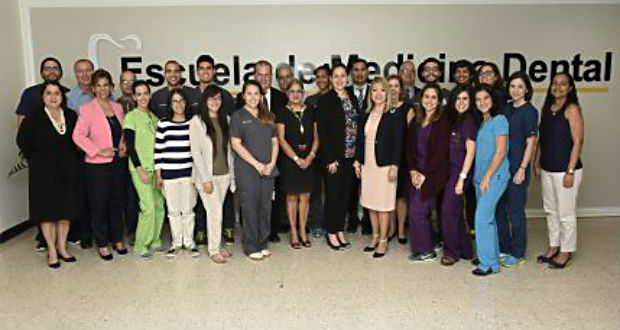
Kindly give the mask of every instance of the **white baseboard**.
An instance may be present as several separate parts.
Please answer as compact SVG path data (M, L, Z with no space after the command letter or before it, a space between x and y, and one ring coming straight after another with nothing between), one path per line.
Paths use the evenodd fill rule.
M577 216L581 218L582 217L616 217L620 216L620 207L596 207L592 208L577 208ZM543 209L526 209L526 217L536 218L545 217L546 215Z

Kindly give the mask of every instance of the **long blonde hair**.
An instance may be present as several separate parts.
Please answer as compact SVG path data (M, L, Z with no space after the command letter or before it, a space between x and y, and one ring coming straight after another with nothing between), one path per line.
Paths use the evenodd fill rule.
M382 86L386 93L386 97L384 110L383 111L384 113L390 110L392 106L390 101L388 85L388 82L384 77L380 76L373 79L370 85L368 98L367 103L367 113L370 113L373 109L375 105L375 104L372 99L372 93L373 85L374 85L378 84Z

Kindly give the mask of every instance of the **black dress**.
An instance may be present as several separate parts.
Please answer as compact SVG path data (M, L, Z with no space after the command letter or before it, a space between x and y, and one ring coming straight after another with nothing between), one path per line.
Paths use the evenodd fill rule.
M285 126L285 139L296 154L302 159L308 156L311 151L314 138L315 113L312 107L306 107L303 113L294 113L285 107L278 112L277 123ZM282 188L285 194L293 194L308 193L312 191L315 178L315 160L307 169L302 169L289 157L282 151L279 164L281 168L281 172Z
M77 148L73 141L72 137L77 118L76 113L70 110L63 109L66 127L65 133L61 135L55 128L44 109L38 109L26 117L20 126L17 137L17 144L27 161L29 170L29 206L30 220L36 222L48 221L69 220L76 218L78 214L77 175Z

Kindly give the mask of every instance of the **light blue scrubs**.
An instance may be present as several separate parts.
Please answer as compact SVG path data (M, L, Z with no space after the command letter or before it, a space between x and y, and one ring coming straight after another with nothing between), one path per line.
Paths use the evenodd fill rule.
M506 154L500 166L491 177L489 191L481 192L479 187L480 183L491 163L496 150L496 136L509 136L509 125L505 115L497 115L487 121L482 123L477 136L474 180L476 189L477 202L477 206L475 214L475 222L477 253L479 261L478 268L486 272L490 268L495 272L499 272L499 255L498 236L495 215L497 205L499 200L506 188L510 179L509 162L507 157L509 145L506 146Z

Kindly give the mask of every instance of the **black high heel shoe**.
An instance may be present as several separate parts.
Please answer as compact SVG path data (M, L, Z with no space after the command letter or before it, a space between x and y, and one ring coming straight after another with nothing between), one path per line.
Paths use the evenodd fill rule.
M60 254L58 254L58 258L63 261L70 263L75 262L78 260L73 256L65 257Z
M346 249L350 248L351 247L351 243L349 242L343 242L338 236L337 234L336 237L340 244L340 246Z
M549 263L554 257L558 255L560 249L558 248L554 254L548 257L543 254L544 255L539 255L537 258L537 263Z
M407 244L407 239L406 237L402 238L398 237L397 239L399 244L403 245Z
M98 251L98 252L101 259L106 260L104 261L109 261L113 259L113 254L109 251L108 251L109 253L105 255L101 253L101 250Z
M340 245L333 245L330 240L328 235L326 235L326 241L328 245L332 250L339 251L343 250L343 247Z
M377 239L377 241L373 246L369 245L368 245L363 248L363 252L373 252L377 247L379 243L379 239L378 241L379 235L377 234L373 234L373 240L376 239Z
M112 246L113 250L117 252L117 254L122 255L126 255L128 253L128 249L127 248L117 249L115 245Z
M379 240L379 243L385 243L386 245L386 250L382 253L375 251L373 254L373 258L380 258L384 257L387 251L387 244L389 240ZM378 243L377 246L378 248Z

